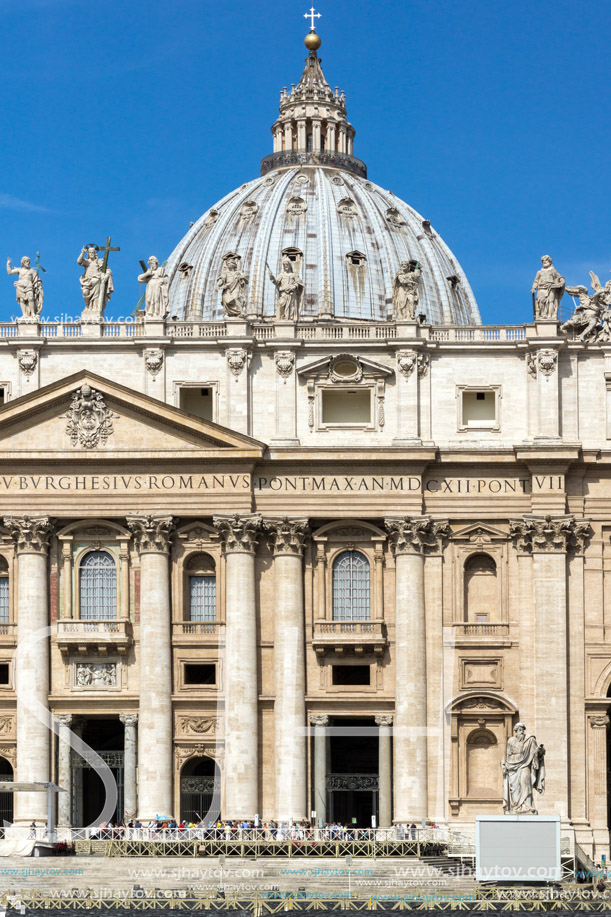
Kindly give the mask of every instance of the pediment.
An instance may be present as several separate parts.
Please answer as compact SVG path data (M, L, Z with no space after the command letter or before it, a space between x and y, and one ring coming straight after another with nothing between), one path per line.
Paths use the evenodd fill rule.
M257 459L263 455L265 445L252 438L199 418L87 370L83 370L8 403L0 409L0 458L54 456L59 458L194 457L209 458L222 457Z
M458 541L471 542L476 544L506 542L509 538L508 532L502 530L494 527L487 523L481 522L473 523L452 533L452 541Z
M346 352L342 352L319 359L298 369L298 375L305 378L329 379L330 381L340 383L344 382L351 383L358 382L363 378L384 378L394 375L394 371L389 367L362 356ZM351 375L342 370L351 364L354 366L354 371Z

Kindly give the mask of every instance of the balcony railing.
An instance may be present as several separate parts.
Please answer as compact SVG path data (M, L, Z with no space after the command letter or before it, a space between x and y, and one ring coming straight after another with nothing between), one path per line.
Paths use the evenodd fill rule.
M509 623L468 623L457 625L457 631L462 636L508 636L509 630Z
M105 654L109 648L121 654L125 652L132 641L132 627L130 622L123 620L81 620L71 619L57 621L57 645L62 653L75 652L85 653L93 651Z
M189 643L200 642L214 643L224 642L225 634L225 623L216 621L214 622L202 622L181 621L173 623L173 638L175 642L181 642L185 641Z
M358 653L366 650L372 650L376 653L382 653L386 644L386 629L383 621L315 621L312 642L316 653L323 654L327 651L341 651L348 649Z
M330 151L309 152L301 150L287 150L270 154L261 160L261 176L272 170L287 167L315 165L339 169L355 174L363 178L367 178L367 166L363 161L349 154Z
M0 644L15 643L17 639L17 625L14 623L0 622Z

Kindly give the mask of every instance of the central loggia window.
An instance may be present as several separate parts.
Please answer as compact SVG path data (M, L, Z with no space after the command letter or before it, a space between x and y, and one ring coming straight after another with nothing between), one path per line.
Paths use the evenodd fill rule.
M333 620L340 621L365 621L370 619L370 566L367 557L358 551L345 551L338 555L333 563L332 576Z
M80 618L84 620L106 620L117 619L117 573L115 560L108 551L89 551L82 559L80 565Z

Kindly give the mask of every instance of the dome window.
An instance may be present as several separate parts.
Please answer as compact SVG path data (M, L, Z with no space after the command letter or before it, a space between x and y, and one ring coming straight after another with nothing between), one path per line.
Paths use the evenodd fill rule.
M205 221L204 226L205 229L208 229L214 225L218 219L219 215L219 211L215 209L211 209Z
M348 265L360 267L364 267L366 263L367 259L365 254L359 251L352 251L346 255Z
M389 208L386 213L386 218L388 223L392 226L396 227L400 227L404 225L404 222L399 212L396 208Z
M343 217L352 218L356 215L356 205L354 201L348 198L340 200L337 206L338 213Z
M293 216L298 218L307 211L307 206L305 202L301 197L295 196L289 200L286 208L287 216L291 217Z
M296 248L290 247L282 250L282 257L288 257L291 262L298 265L301 262L303 255L302 251Z
M240 222L247 223L254 219L258 211L258 205L255 201L249 200L242 205L240 213Z

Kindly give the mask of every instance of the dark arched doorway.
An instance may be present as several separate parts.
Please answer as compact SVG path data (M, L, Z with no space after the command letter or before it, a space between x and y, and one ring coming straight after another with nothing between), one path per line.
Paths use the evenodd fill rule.
M220 772L215 761L209 757L204 756L193 758L186 762L181 770L180 787L180 821L197 822L202 819L206 822L216 820L220 815Z
M4 825L5 822L13 823L14 801L14 793L0 793L0 825ZM0 757L0 781L14 781L14 776L13 767L7 759Z

